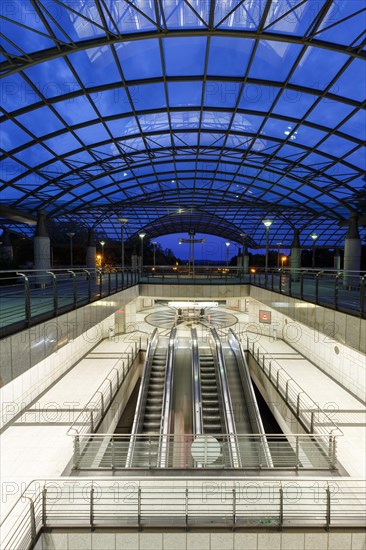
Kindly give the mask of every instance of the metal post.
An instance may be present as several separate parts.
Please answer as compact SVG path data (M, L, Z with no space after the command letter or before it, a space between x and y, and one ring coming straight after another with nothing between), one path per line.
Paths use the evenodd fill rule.
M303 300L304 294L303 289L304 291L304 273L305 272L301 271L300 276L300 296L301 300Z
M296 469L298 469L300 464L299 457L299 437L297 434L296 439Z
M233 498L233 528L235 528L236 524L236 490L235 485L233 489L232 488Z
M310 431L310 433L314 433L314 417L315 413L313 410L311 413Z
M19 276L23 277L24 285L24 292L25 320L28 326L29 325L31 318L31 308L30 293L30 289L29 280L27 276L28 275L22 274L24 273L17 272L17 276Z
M34 503L32 499L28 497L25 497L29 499L30 503L30 514L31 532L31 536L32 544L35 540L37 535L36 526L35 512Z
M47 274L51 275L52 279L53 299L53 310L54 316L57 316L58 310L58 295L57 282L56 275L52 272L47 272Z
M85 269L83 271L87 274L88 288L88 303L92 302L91 301L91 274L89 270Z
M326 491L326 500L327 504L326 511L326 527L327 531L329 531L331 523L331 492L328 484Z
M282 485L279 490L280 502L279 524L279 530L282 530L284 517L284 503L283 490Z
M94 423L93 412L91 409L90 414L90 430L93 434L94 430Z
M75 469L77 468L79 463L80 457L80 440L79 435L76 435L74 438L74 458L73 463L74 461L73 468Z
M114 469L115 467L115 450L114 439L112 436L111 443L111 468Z
M75 310L77 306L77 290L76 275L74 271L68 270L67 272L71 274L73 285L73 306Z
M365 317L365 291L366 279L366 275L363 275L361 278L360 289L360 316L361 318Z
M93 531L94 525L94 489L92 484L90 491L90 526Z
M112 294L111 293L111 274L109 270L108 272L108 295Z
M188 489L186 486L185 493L185 520L186 530L188 527L188 521L189 517L188 512Z
M337 274L335 277L334 294L334 304L336 311L338 308L338 293L339 287L338 283L339 279L339 275Z
M46 527L46 518L47 520L46 511L46 504L47 494L47 490L44 486L42 493L42 526L43 528Z
M140 531L141 529L141 488L139 485L138 492L138 525Z

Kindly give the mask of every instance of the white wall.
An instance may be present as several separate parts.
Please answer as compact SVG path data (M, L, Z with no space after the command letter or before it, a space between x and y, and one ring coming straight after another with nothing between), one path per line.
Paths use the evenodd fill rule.
M66 345L20 375L0 389L0 403L1 407L0 426L1 428L35 399L73 366L96 345L104 338L108 336L108 331L109 327L114 325L114 314L100 322L73 340L69 341Z
M348 390L361 399L365 400L366 390L366 355L336 340L331 330L332 325L326 326L327 333L322 332L317 328L311 328L250 297L248 310L250 322L249 329L256 330L265 335L273 335L273 329L277 328L277 335ZM271 325L259 323L259 310L266 310L271 312ZM302 305L304 303L298 300L298 304ZM312 304L306 304L308 309Z

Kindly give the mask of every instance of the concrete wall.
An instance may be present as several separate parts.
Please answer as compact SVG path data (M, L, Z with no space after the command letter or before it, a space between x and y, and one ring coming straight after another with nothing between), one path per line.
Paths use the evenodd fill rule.
M286 316L300 323L325 335L333 340L345 345L352 349L366 353L366 320L350 315L294 298L289 297L263 289L256 287L250 287L250 296L255 299L267 305Z
M328 320L337 318L337 312L292 299L291 308L287 297L283 303L278 301L279 296L267 291L255 288L251 288L252 292L248 308L250 323L249 329L256 330L263 334L272 335L275 327L278 336L288 343L295 349L357 397L364 400L366 393L366 358L365 354L352 347L340 342L339 333L335 328L336 322ZM346 325L354 326L355 330L359 334L366 321L343 314L339 314L345 318ZM310 311L316 312L317 325L310 326L299 321L294 314L299 311L306 311L308 323L313 316ZM264 309L271 311L272 323L268 325L259 323L259 311ZM366 342L360 342L358 347L363 347Z
M365 550L365 535L361 532L326 532L319 530L271 532L261 528L260 532L247 531L243 532L229 532L225 531L211 532L170 532L166 530L162 532L117 532L111 531L95 532L58 532L54 531L42 535L34 550L196 550Z
M144 283L139 285L140 287L140 296L152 297L162 299L172 298L179 299L201 299L224 300L227 298L239 298L249 296L249 285L236 285L224 284L220 285L190 284L173 284L169 285L157 284L146 284Z
M51 320L47 321L8 337L0 340L0 387L5 385L62 348L70 342L74 342L77 338L102 321L113 314L116 310L126 306L126 304L138 296L138 287L136 286L80 308Z

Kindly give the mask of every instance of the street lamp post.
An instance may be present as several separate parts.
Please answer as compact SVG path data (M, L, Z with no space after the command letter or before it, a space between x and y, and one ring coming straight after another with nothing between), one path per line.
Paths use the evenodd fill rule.
M267 282L268 270L269 250L269 230L273 222L273 220L269 219L265 219L261 222L265 225L266 231L266 246L265 265L265 285Z
M156 247L157 243L156 241L152 241L153 249L153 266L155 272L156 264Z
M241 233L240 235L242 238L242 270L244 275L245 273L245 260L244 262L245 255L246 249L245 251L246 244L246 240L247 234L245 233Z
M141 240L141 274L143 270L143 240L146 235L146 233L140 233L139 236Z
M312 233L311 236L312 240L313 238L312 256L312 267L314 270L315 266L315 244L318 237L319 236L315 233Z
M70 266L72 269L73 265L73 238L75 234L74 232L68 232L67 235L70 239Z
M104 251L105 241L100 241L100 244L102 248L101 259L101 267L103 267L104 263Z
M225 242L226 248L226 266L228 269L229 253L229 247L231 243L229 242Z
M277 242L279 243L276 243L278 248L277 261L277 268L281 267L280 266L281 249L282 243L282 242Z
M128 219L124 218L119 218L118 220L121 224L121 261L122 273L122 277L123 277L125 266L125 260L124 241L124 227L125 225L128 221Z
M281 266L283 270L284 264L287 260L287 258L284 254L281 258Z

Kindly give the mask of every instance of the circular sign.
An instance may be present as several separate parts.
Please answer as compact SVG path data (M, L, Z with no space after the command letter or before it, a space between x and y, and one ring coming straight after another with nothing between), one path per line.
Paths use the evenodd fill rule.
M191 453L194 460L198 463L204 465L212 464L218 459L221 454L221 446L218 440L212 436L206 435L201 435L203 436L198 436L192 444L191 449Z

